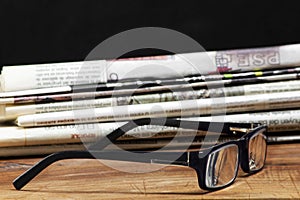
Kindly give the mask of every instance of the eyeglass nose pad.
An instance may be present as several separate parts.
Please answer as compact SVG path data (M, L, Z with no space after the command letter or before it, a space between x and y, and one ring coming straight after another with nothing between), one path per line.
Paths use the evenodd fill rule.
M264 154L263 158L265 159L262 161L260 156L258 155L262 155L256 152L255 148L259 148L254 145L252 145L253 148L251 148L250 141L250 139L248 143L246 141L242 148L242 151L240 152L241 160L241 166L242 170L246 173L251 174L255 173L259 171L264 167L266 157L267 149L266 140L264 137L265 141L265 146L264 144L265 149L258 149L265 153Z
M240 168L241 168L243 172L248 174L250 172L249 163L248 150L248 146L249 146L246 142L240 146L240 150L239 154L240 158L239 157L240 163Z

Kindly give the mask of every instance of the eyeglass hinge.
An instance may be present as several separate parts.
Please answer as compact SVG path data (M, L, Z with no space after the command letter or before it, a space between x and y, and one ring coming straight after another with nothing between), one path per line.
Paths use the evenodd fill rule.
M234 127L230 127L230 132L231 130L233 134L236 134L236 132L248 133L250 130L247 128L242 128Z

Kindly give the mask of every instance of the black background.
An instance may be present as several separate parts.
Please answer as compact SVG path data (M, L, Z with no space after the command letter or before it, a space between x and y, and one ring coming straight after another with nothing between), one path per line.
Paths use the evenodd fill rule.
M0 65L10 65L55 62L74 61L84 60L88 53L97 45L109 37L122 31L134 28L150 26L169 28L179 31L191 37L201 44L206 50L210 50L266 46L296 43L300 42L300 12L296 1L240 1L204 0L191 1L183 0L161 1L151 0L146 1L138 0L83 0L79 1L73 0L38 0L32 1L0 0L0 11L1 27L0 36L1 40L0 49ZM134 52L128 56L156 54L160 51L148 50L150 51Z

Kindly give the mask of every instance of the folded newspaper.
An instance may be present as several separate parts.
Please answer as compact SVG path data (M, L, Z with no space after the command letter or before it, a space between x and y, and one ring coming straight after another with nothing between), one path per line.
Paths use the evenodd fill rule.
M37 88L48 88L58 86L91 83L107 82L119 80L151 78L168 78L181 77L200 74L209 74L217 71L221 72L238 71L249 71L261 69L280 68L295 66L300 65L300 44L287 45L270 47L246 49L228 50L190 53L170 55L125 59L89 61L61 63L24 65L18 66L4 66L2 70L0 79L2 91L14 91ZM142 68L142 70L137 69Z
M262 123L268 125L268 134L270 142L300 141L300 117L300 79L300 44L283 46L193 53L125 59L62 63L14 66L4 66L0 76L1 89L0 98L0 157L11 156L47 154L62 150L84 149L83 142L92 142L106 135L129 120L143 118L168 117L181 118L186 120L207 121ZM162 147L168 140L176 135L180 136L174 148L178 148L185 143L184 138L191 136L189 131L170 127L144 126L130 131L117 142L118 146L130 149L145 149ZM163 66L173 70L157 70L157 66ZM200 137L208 133L199 131L195 136ZM148 70L136 70L141 66L147 66ZM194 145L200 144L201 140L195 138ZM187 59L197 66L188 64Z

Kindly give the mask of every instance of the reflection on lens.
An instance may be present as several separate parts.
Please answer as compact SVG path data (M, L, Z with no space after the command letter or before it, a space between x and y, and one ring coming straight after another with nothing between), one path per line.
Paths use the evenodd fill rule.
M232 182L236 176L238 165L238 146L236 145L230 144L232 145L225 146L222 148L210 153L208 160L208 162L206 172L206 186L210 188L214 188L221 187L228 184Z
M266 143L266 139L262 132L260 132L252 137L249 141L249 167L250 171L256 171L262 169L264 165L266 153L266 148L267 144Z

